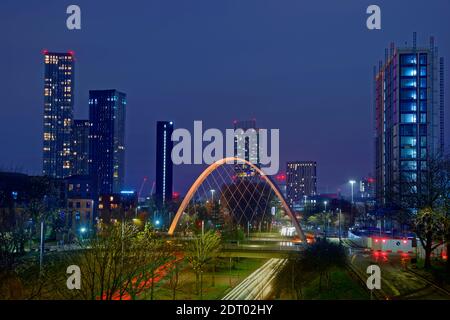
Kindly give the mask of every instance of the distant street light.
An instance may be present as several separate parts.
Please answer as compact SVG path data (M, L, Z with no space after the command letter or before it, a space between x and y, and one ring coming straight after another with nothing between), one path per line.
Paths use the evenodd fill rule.
M327 203L329 202L325 201L324 202L324 212L326 212L327 207Z
M213 189L210 190L211 194L211 201L213 202L215 190Z
M354 188L354 184L357 182L354 180L349 180L349 182L351 186L351 202L353 205L354 201L354 196L353 192Z

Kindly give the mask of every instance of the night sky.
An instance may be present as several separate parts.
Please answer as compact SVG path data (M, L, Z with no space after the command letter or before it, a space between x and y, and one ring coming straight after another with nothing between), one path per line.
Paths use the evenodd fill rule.
M132 1L52 0L38 1L0 0L1 49L0 54L0 169L16 169L31 174L40 174L42 169L43 61L41 50L62 51L74 50L76 55L75 118L88 118L88 90L116 88L128 95L126 138L126 187L138 189L144 175L154 180L156 120L173 120L176 127L192 129L194 120L202 120L206 128L232 128L233 119L256 119L259 127L280 129L282 170L287 160L314 160L318 162L318 185L321 192L334 192L339 188L348 193L348 179L362 177L373 171L373 147L372 71L391 41L397 44L412 43L412 32L418 31L418 44L428 45L430 35L435 35L440 54L446 58L446 99L449 106L450 62L450 0L422 1L309 0L148 0ZM201 166L175 166L175 190L184 193L200 171ZM380 5L382 13L382 30L369 31L366 27L366 7L371 4ZM82 14L82 30L70 31L66 28L66 7L71 4L80 5ZM447 146L450 141L447 129Z

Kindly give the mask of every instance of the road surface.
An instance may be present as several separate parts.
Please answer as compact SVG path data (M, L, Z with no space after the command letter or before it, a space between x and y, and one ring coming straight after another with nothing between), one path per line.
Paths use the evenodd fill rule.
M366 272L368 266L373 265L379 265L381 272L381 293L377 296L382 296L386 299L405 300L418 300L422 299L433 300L450 300L450 292L438 286L431 281L417 274L411 267L410 261L413 254L401 253L373 252L353 245L349 242L344 242L349 249L350 265L357 270L359 274L369 276Z
M272 293L272 283L276 275L286 262L286 259L281 259L273 258L268 260L265 264L255 271L229 292L222 300L264 300Z

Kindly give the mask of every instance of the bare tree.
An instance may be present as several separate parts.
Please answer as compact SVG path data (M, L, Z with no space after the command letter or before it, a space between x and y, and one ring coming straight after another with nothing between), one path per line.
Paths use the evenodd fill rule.
M197 294L200 294L200 298L203 299L203 274L207 266L216 258L220 251L221 245L221 238L219 233L210 230L204 234L196 236L191 240L187 242L185 249L185 253L187 260L191 265L196 275L196 290Z
M175 300L176 298L176 293L180 285L180 270L182 270L183 266L183 262L182 260L180 261L176 261L170 266L169 275L169 280L168 285L172 292L172 299Z
M44 274L48 283L56 293L63 298L93 300L122 300L126 293L126 275L130 268L130 264L135 261L130 258L130 249L137 237L138 231L136 227L131 224L126 224L122 225L116 224L114 225L101 225L97 233L96 237L86 241L79 241L77 250L68 250L60 252L47 263ZM66 283L67 278L66 269L70 265L76 265L80 267L81 273L81 290L67 290Z
M425 208L420 210L418 214L413 219L416 233L420 240L425 250L425 258L424 267L428 269L431 265L431 253L440 243L435 241L439 236L443 234L445 222L445 218L440 211L435 211L430 208Z
M431 267L431 253L437 246L436 241L440 241L445 231L445 217L449 217L448 210L448 205L450 193L450 162L448 158L437 155L428 157L426 165L424 161L418 176L414 173L404 173L394 185L388 201L397 211L396 218L398 222L409 225L415 232L425 250L425 268ZM447 234L447 243L450 238Z
M174 250L171 244L161 238L147 225L142 232L139 232L137 239L131 246L127 258L130 267L126 275L126 281L123 287L130 295L132 299L136 299L137 296L142 293L150 287L150 299L154 300L155 279L164 277L169 270L167 270L175 260Z

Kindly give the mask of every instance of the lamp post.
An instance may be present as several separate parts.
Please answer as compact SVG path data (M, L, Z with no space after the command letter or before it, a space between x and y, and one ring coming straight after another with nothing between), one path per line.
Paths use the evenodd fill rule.
M45 227L43 217L40 223L40 263L40 274L42 274L43 268L43 263L45 247Z
M351 202L353 205L354 201L353 191L354 189L354 184L357 182L354 180L349 180L349 182L351 186Z
M338 216L339 232L339 243L341 243L341 217L342 211L343 210L339 209Z
M308 214L307 207L307 195L302 196L304 197L304 204L303 202L304 206L304 210L305 214Z
M210 190L211 194L211 200L213 203L214 197L215 190L213 189Z

